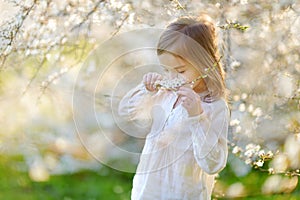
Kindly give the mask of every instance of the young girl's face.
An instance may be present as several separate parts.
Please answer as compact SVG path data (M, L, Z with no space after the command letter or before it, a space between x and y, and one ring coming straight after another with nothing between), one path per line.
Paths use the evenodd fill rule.
M165 75L169 78L175 78L180 77L184 78L187 82L191 81L195 79L201 75L199 71L188 62L181 58L181 57L173 55L173 54L165 52L165 53L159 55L158 57L161 64L164 69ZM207 89L204 81L205 80L201 79L197 81L194 83L193 88L196 92L201 92Z

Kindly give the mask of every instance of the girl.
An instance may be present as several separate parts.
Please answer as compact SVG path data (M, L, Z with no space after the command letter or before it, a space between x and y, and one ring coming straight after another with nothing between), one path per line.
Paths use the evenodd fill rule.
M189 17L181 17L167 26L159 40L157 50L159 60L166 73L162 75L153 72L144 75L141 83L126 94L119 103L119 114L131 121L139 121L146 119L151 128L146 137L145 143L133 182L131 200L190 200L197 199L206 200L211 198L215 175L225 167L228 153L227 138L229 115L229 110L225 98L224 73L219 63L214 25L211 19L206 15L197 18Z

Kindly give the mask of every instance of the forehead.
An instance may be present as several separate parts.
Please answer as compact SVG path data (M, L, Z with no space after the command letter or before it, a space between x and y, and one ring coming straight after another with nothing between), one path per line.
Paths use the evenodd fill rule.
M176 56L170 53L165 52L165 53L158 55L159 60L161 64L167 67L175 68L176 67L180 66L185 65L185 63L183 59L178 56Z

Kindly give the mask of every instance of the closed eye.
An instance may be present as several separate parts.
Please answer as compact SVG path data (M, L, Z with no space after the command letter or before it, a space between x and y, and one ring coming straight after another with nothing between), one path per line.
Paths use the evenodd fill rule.
M183 73L187 70L186 69L185 65L180 66L176 67L175 68L178 73Z

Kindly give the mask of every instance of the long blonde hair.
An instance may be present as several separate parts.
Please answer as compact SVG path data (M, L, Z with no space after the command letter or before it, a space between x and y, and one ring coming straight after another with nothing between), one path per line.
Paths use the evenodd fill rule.
M217 45L217 38L214 24L212 19L208 15L204 14L198 17L187 16L181 17L170 23L162 33L157 46L157 54L159 55L165 52L169 52L186 60L199 70L200 73L208 75L204 79L209 92L204 101L213 101L222 97L226 98L225 90L225 73L221 65Z

